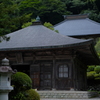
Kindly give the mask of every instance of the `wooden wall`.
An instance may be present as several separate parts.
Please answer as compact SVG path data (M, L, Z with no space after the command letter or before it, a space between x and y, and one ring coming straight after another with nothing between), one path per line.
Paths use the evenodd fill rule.
M18 71L22 71L27 73L31 78L33 82L33 88L36 88L42 90L50 90L54 89L61 90L70 90L70 88L74 88L76 90L82 90L86 89L86 65L84 65L82 61L77 58L76 57L70 50L64 49L53 49L49 50L38 50L20 51L10 51L0 52L0 60L1 60L6 57L7 58L10 60L10 64L12 68L14 68L18 69ZM58 70L60 70L59 67L61 66L66 66L68 67L65 72L63 70L63 73L68 72L68 77L66 77L67 74L63 74ZM64 77L60 76L60 74L64 75L66 76ZM27 71L24 70L29 70L29 72ZM18 68L18 66L20 66L19 69ZM63 68L61 70L65 68L61 67Z

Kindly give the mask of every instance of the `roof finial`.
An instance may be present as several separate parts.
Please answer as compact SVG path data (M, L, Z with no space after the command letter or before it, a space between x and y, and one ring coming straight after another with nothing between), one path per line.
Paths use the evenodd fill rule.
M37 15L36 20L35 22L32 22L32 25L41 25L40 17L38 16Z
M38 15L36 18L36 22L40 22L40 17Z

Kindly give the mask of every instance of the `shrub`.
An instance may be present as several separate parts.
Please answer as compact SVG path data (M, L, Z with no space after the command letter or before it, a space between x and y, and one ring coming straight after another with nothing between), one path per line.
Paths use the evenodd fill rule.
M97 78L99 77L100 79L100 74L95 74L94 77Z
M9 99L12 100L27 100L25 96L25 91L29 89L31 89L32 85L32 82L29 76L26 74L22 72L18 72L12 75L12 81L11 79L12 83L13 87L14 85L14 90L9 93Z
M93 71L90 72L87 72L87 78L90 79L94 79L94 75L97 73Z
M98 75L100 72L100 66L96 66L94 69L94 70Z
M87 71L90 72L90 71L94 71L95 66L88 66L88 67Z
M22 72L18 72L12 75L12 85L14 85L14 88L17 90L22 90L20 91L24 90L27 90L31 88L32 86L32 81L28 75Z
M26 94L26 100L40 100L40 96L39 95L35 90L31 89L27 90L25 94Z
M13 93L15 92L13 91L12 91L8 94L10 94L9 97L10 100L26 100L26 98L24 94L24 92Z

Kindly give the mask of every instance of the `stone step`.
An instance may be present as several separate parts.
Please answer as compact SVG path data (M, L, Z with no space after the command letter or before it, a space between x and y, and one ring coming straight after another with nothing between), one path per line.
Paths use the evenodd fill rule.
M45 98L51 99L49 98L56 99L86 99L94 97L97 97L98 95L98 93L96 92L82 91L37 91L39 94L41 99L42 98L47 99Z

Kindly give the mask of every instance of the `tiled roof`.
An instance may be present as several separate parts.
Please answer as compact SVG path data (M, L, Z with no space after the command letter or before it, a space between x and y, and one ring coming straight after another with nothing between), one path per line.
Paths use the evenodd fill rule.
M7 35L8 37L9 35L10 39L9 41L2 41L0 44L0 50L7 50L7 49L11 50L15 49L13 50L18 49L28 49L33 48L31 49L38 48L51 48L55 47L68 46L78 45L89 42L92 40L87 40L77 39L69 37L62 35L59 33L57 33L47 28L42 25L33 25L28 27L27 27L14 32Z
M100 24L94 21L89 19L90 18L83 17L85 18L69 18L55 25L54 28L60 32L58 33L60 33L67 36L73 36L71 37L78 36L82 36L95 35L93 36L98 35L100 35Z

